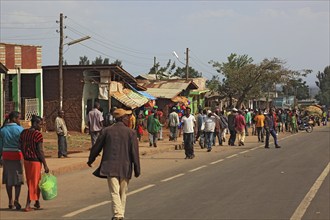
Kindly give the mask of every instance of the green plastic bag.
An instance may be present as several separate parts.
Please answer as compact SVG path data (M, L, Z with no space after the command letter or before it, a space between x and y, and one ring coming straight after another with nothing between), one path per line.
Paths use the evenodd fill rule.
M39 183L39 187L42 195L42 198L45 200L49 200L54 199L57 195L57 179L54 175L45 173L43 173L41 177L41 179Z

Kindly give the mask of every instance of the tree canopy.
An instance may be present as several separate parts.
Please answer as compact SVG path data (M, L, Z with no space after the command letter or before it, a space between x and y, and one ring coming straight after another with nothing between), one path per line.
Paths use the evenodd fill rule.
M232 97L238 99L236 107L240 107L243 102L248 99L260 96L262 92L269 91L275 91L275 84L280 83L286 83L290 79L294 78L295 75L300 75L299 72L287 70L284 66L284 62L277 58L269 59L265 59L258 64L254 64L252 58L247 55L238 55L233 53L227 58L227 62L219 62L211 60L210 62L217 72L223 75L224 77L222 81L219 85L219 92L225 97L229 97L230 102L229 105L232 106Z
M317 76L318 81L315 82L317 86L318 86L320 90L318 94L316 95L316 99L321 103L319 104L325 105L329 107L330 105L330 66L326 66L323 72L318 71L316 78Z

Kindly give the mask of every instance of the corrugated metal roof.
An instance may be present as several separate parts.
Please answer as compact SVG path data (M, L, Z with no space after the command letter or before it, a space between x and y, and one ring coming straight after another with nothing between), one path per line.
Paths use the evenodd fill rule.
M178 95L182 92L183 89L174 88L176 89L168 88L148 88L147 91L150 94L155 97L160 98L164 98L171 99Z
M191 80L186 80L180 79L176 80L172 79L174 80L138 80L138 84L148 89L151 88L171 89L179 89L184 90L189 88L190 89L198 89L198 86Z
M124 89L123 92L116 92L112 94L112 98L113 97L126 106L132 108L130 109L134 109L140 107L148 102L149 100L145 97L129 89Z

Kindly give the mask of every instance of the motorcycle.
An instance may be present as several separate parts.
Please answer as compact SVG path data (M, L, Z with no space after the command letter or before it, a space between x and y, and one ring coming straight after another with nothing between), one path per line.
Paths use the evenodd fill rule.
M311 133L313 131L313 127L310 123L306 122L301 122L298 126L298 130L304 130L308 133Z

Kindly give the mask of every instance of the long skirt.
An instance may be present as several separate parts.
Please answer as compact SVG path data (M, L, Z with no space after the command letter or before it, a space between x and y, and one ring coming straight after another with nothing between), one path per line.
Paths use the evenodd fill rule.
M23 178L23 169L22 165L21 160L3 160L3 173L2 184L6 184L8 186L14 186L21 185L24 183Z
M39 200L40 196L40 189L38 185L41 178L41 170L42 166L41 162L33 161L24 161L24 165L26 176L26 180L29 192L29 198L34 201Z

